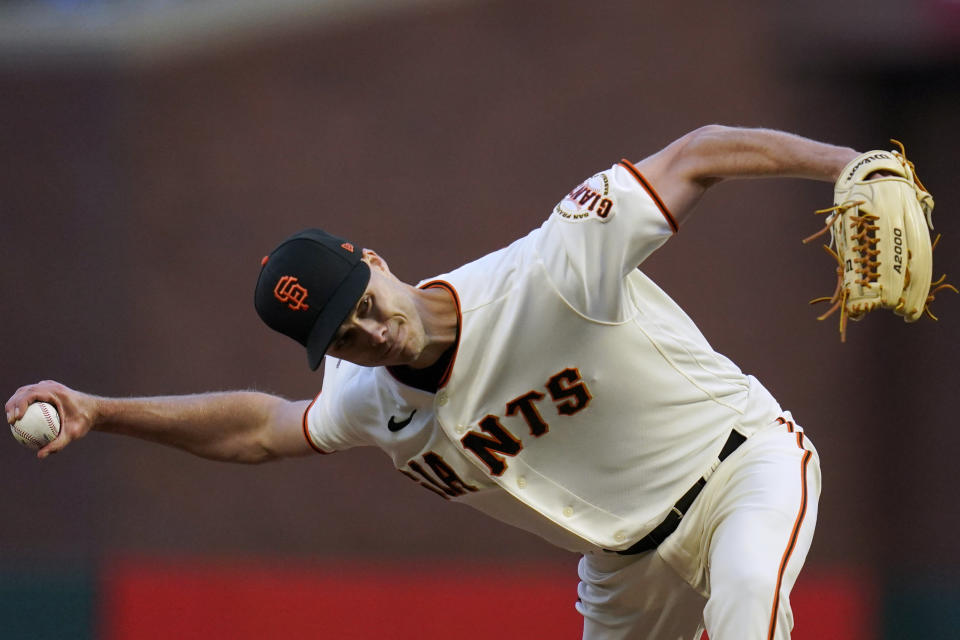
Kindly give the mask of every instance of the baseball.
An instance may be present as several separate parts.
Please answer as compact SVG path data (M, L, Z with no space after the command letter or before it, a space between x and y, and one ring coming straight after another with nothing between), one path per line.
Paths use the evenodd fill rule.
M36 402L28 406L23 416L11 426L11 431L15 439L23 445L34 450L39 449L57 437L60 431L60 419L56 408L51 404L44 402Z

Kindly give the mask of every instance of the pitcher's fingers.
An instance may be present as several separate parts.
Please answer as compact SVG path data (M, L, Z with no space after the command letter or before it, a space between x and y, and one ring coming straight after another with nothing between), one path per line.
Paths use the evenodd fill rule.
M50 455L58 452L68 445L70 440L61 425L61 432L57 437L38 451L37 455L38 459L42 460L46 458Z
M19 388L8 400L5 407L8 424L12 424L22 416L25 412L27 407L35 401L44 399L37 384L31 384Z

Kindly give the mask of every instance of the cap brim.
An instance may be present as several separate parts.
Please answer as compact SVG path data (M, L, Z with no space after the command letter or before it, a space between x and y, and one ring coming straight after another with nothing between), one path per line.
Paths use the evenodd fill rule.
M307 347L308 363L311 370L316 370L319 366L339 327L350 314L365 290L370 278L370 270L366 262L361 261L354 266L350 273L333 295L324 306L317 319L309 336Z

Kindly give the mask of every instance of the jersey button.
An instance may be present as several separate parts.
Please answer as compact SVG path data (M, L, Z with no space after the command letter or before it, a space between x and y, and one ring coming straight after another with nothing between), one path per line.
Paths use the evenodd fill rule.
M625 540L626 536L624 532L622 531L618 531L614 533L614 540L618 542L622 542Z
M521 476L522 477L519 477L517 481L517 485L520 489L524 489L527 485L527 481L525 477Z
M467 429L464 425L458 425L455 427L455 431L458 435L462 435L466 433Z
M447 404L448 400L448 394L444 391L440 391L437 395L437 399L436 401L439 406L443 406Z
M568 518L573 516L574 512L574 510L572 506L566 506L563 510L563 515Z

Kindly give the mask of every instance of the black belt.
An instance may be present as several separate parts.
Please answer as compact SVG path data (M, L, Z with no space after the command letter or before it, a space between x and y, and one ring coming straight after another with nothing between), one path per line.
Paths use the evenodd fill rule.
M630 555L637 554L652 550L658 547L660 543L676 530L682 518L707 482L702 476L677 502L663 521L646 536L630 547L616 552L622 555ZM718 457L721 462L725 459L745 441L746 437L736 431L732 431Z

